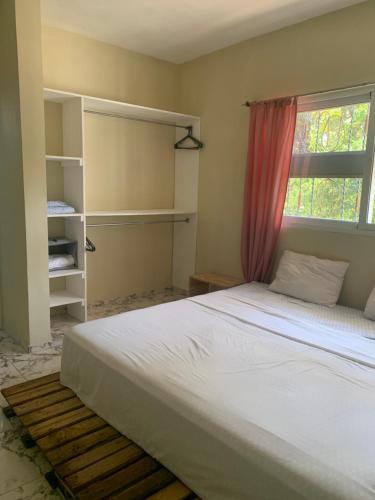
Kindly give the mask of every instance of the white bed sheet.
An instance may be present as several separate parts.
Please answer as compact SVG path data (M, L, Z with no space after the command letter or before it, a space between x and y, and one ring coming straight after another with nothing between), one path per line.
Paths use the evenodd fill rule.
M327 309L275 294L258 284L250 284L219 292L123 314L78 325L65 336L62 363L62 382L73 389L85 403L120 431L131 438L171 470L203 498L214 499L374 499L375 491L375 342L362 335L374 335L374 323L361 317L356 311L343 308Z

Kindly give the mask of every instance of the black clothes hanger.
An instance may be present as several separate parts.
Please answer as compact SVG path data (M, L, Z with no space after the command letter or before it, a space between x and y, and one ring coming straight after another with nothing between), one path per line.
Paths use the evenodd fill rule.
M88 238L86 236L86 242L85 247L86 251L91 252L95 252L96 250L96 248L92 241Z
M195 138L192 134L193 129L192 126L189 126L185 127L188 132L186 136L179 140L174 146L175 149L196 150L202 149L204 145L203 144L202 142ZM191 141L194 144L191 146L185 146L184 144L187 140Z

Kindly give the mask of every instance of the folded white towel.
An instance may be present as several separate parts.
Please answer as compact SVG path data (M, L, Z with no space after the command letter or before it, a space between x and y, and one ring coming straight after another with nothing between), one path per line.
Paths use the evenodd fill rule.
M58 200L56 201L52 200L47 202L48 207L68 206L69 206L66 202Z
M75 208L67 204L66 202L62 201L48 201L47 204L48 210L48 214L65 214L74 213L76 212Z
M68 269L70 269L74 267L74 258L72 255L68 254L51 254L53 255L49 255L49 271Z

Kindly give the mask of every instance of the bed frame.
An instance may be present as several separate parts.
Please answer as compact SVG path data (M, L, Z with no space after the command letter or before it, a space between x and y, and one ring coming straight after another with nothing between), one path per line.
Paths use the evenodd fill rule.
M27 448L38 446L53 468L45 476L52 488L60 488L65 498L84 500L91 500L109 498L119 500L138 500L148 498L154 500L188 500L197 499L196 495L169 471L128 438L122 435L83 404L73 391L60 383L59 372L10 387L1 391L10 406L2 409L7 417L18 417L24 427L22 441Z

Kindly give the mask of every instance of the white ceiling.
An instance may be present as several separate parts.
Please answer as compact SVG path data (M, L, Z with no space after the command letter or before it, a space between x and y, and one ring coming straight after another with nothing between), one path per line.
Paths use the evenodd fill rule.
M85 35L89 37L145 54L176 63L181 63L233 44L307 19L362 2L364 0L42 0L42 23Z

